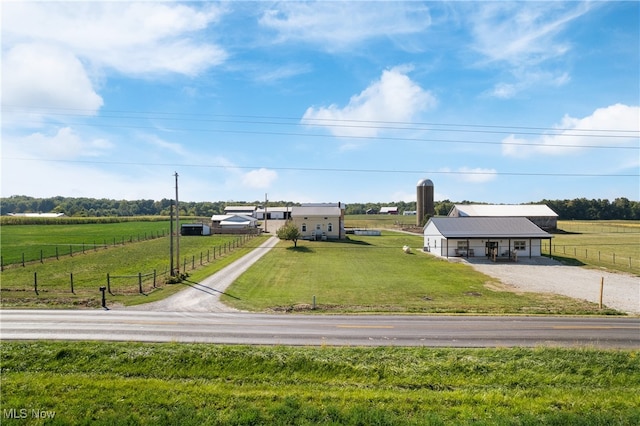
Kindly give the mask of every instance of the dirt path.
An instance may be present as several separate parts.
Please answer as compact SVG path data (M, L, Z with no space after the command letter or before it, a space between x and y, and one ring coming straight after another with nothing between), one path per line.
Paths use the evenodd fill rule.
M598 303L599 299L601 279L604 277L603 305L615 309L636 315L640 314L640 278L629 274L617 273L566 265L552 259L543 257L530 259L518 259L518 263L494 263L483 258L475 258L468 261L462 260L470 265L475 269L521 291L534 292L554 293Z
M246 255L221 270L198 283L186 281L188 288L177 293L163 300L127 308L129 310L138 310L168 312L236 312L238 311L220 302L220 296L226 289L232 283L254 263L278 243L278 238L274 236Z

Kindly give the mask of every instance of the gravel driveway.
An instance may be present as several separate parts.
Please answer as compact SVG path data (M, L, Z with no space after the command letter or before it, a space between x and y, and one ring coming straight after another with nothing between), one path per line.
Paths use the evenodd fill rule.
M140 310L162 312L237 312L237 310L224 304L219 300L220 294L254 263L278 243L279 239L273 235L256 249L200 282L183 282L189 287L160 301L129 307L128 310Z
M629 274L609 272L575 266L568 266L549 258L544 257L528 259L519 258L517 263L495 263L480 257L469 259L459 259L463 262L467 263L475 269L521 291L544 293L554 293L598 303L599 301L601 279L604 278L603 304L608 307L635 315L640 314L640 278Z

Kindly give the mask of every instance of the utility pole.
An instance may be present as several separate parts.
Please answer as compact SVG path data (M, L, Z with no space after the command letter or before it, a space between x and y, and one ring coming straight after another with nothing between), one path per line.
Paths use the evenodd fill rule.
M176 220L176 253L177 261L176 270L179 276L180 270L180 258L179 239L181 230L179 220L179 212L178 189L178 174L176 171L174 175L175 177L175 190Z
M173 278L175 276L174 263L174 229L173 222L174 218L173 209L173 201L171 201L170 204L170 274Z
M267 227L267 219L268 215L267 210L267 205L268 201L267 197L267 193L265 193L265 197L264 216L264 229L266 234L268 232Z

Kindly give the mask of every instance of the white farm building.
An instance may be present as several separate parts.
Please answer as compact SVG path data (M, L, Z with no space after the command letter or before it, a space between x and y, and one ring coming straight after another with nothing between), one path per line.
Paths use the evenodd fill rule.
M558 215L550 208L546 205L540 204L505 205L501 204L495 205L487 204L455 204L448 214L449 217L520 217L528 219L542 229L553 230L557 229L557 223Z
M491 257L495 260L502 259L517 259L517 257L539 257L542 253L542 240L549 240L553 237L526 218L518 217L435 217L430 218L423 231L424 237L424 250L441 257L467 257L484 256Z

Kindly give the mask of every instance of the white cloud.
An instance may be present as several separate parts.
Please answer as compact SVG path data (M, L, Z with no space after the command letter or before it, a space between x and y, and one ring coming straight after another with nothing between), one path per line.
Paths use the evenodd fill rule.
M242 175L242 184L250 188L260 189L269 188L274 181L279 177L276 171L262 168L256 170L252 170Z
M103 99L97 94L83 65L77 57L67 51L54 46L41 43L17 44L3 55L2 68L2 101L8 105L32 105L44 108L50 107L80 109L95 113L103 104Z
M567 72L561 70L555 71L543 70L547 64L565 56L571 49L571 44L559 38L563 30L574 21L591 10L594 6L590 3L556 2L478 2L473 5L474 11L468 11L465 15L469 19L473 36L472 49L482 55L481 65L506 65L514 81L497 83L490 94L502 98L510 98L519 92L538 84L563 85L571 78Z
M479 52L489 61L504 61L516 66L526 65L531 66L565 54L571 48L567 42L558 41L556 37L570 22L589 11L589 6L582 3L575 4L522 2L515 3L497 2L483 2L478 4L477 13L469 15L471 21L474 38L473 48Z
M425 5L411 2L377 2L373 3L348 1L340 2L280 2L265 12L260 19L260 24L277 32L276 42L283 42L291 40L302 41L318 45L326 51L340 51L366 40L379 37L394 37L422 32L432 23L429 9Z
M24 157L29 158L36 157L49 160L59 160L72 159L84 157L97 157L102 156L110 152L115 147L110 141L101 138L85 139L70 127L64 127L57 130L55 134L48 135L38 132L23 137L15 138L5 138L3 141L3 156L12 157Z
M6 44L19 41L44 41L55 44L73 54L99 66L112 68L123 73L173 72L191 75L196 74L206 67L219 64L227 58L224 50L210 43L199 42L193 35L219 19L223 10L210 4L200 8L177 4L154 2L23 2L4 5L3 34Z
M559 124L553 126L553 134L546 134L536 138L528 139L510 135L503 140L502 150L503 156L524 157L537 154L552 155L560 155L573 154L578 151L586 149L585 146L605 147L610 146L637 146L640 133L640 107L616 104L606 107L597 109L590 115L583 118L575 118L565 115Z
M397 67L383 72L380 78L360 93L351 97L348 104L342 108L334 104L327 107L308 108L302 119L302 123L309 125L326 126L333 135L342 137L357 136L373 137L379 134L381 128L376 126L376 122L409 122L420 112L434 107L437 102L435 96L423 89L406 75L407 67Z
M459 179L465 182L478 184L479 183L486 183L495 180L497 176L497 172L495 169L481 168L474 168L462 167L458 169Z
M103 98L98 93L99 79L104 77L105 69L139 77L147 77L168 72L193 76L212 66L218 65L226 59L228 53L210 42L198 40L199 32L218 19L223 12L219 7L208 4L189 7L185 5L154 2L11 2L3 4L2 27L2 99L4 104L45 108L66 108L79 109L95 114L103 104ZM16 119L12 116L5 123L15 124Z

